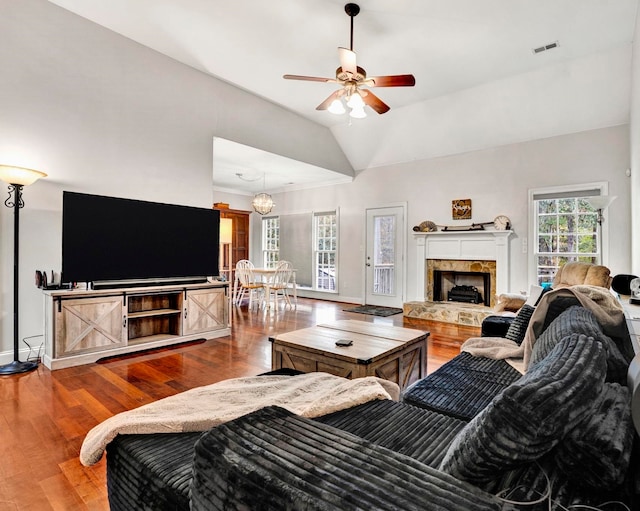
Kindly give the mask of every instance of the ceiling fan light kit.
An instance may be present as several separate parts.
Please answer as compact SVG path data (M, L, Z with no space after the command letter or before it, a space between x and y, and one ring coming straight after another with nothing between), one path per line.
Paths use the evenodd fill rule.
M342 87L334 92L315 109L319 110L327 110L331 113L339 115L346 113L345 105L350 108L350 116L354 118L366 118L365 106L368 106L379 114L385 113L391 108L370 91L362 89L362 87L389 87L412 86L416 85L414 75L392 75L367 78L366 71L356 64L356 55L353 49L353 32L354 18L360 11L360 7L353 3L347 3L344 10L350 18L350 49L339 47L338 49L340 64L336 71L336 79L286 74L282 77L286 79L308 81L313 81L338 84Z

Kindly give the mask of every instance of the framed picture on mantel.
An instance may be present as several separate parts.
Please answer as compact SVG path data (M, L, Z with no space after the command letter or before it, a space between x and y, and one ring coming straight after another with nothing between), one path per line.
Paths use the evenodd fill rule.
M472 214L471 199L458 199L452 201L452 219L457 220L472 219Z

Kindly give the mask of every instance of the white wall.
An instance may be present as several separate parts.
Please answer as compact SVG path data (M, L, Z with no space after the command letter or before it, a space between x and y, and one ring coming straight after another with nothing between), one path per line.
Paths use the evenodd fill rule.
M343 301L361 301L364 294L365 209L408 201L408 226L414 226L427 219L441 225L451 225L451 203L452 199L471 198L473 214L471 222L492 221L498 214L505 214L511 219L515 233L510 242L511 257L510 291L517 292L528 289L528 255L522 253L522 240L527 237L528 221L528 189L533 188L600 181L609 182L609 193L619 197L608 209L605 222L610 229L610 258L608 264L614 274L630 272L630 212L629 180L625 173L629 163L629 131L627 125L618 126L461 154L366 170L359 174L353 183L304 191L274 195L277 206L275 212L281 214L340 208L340 295L334 298ZM407 249L408 291L408 299L416 298L415 267L415 239L410 234ZM252 248L255 258L259 256L257 241Z
M205 207L212 206L212 140L215 135L338 171L352 173L352 169L329 130L273 104L177 62L43 0L0 0L0 70L0 163L24 166L43 170L50 176L25 189L26 207L21 211L20 337L43 333L42 294L34 285L34 270L61 270L61 214L62 190L68 190ZM0 354L11 350L13 335L13 223L11 210L1 206L0 211ZM0 356L0 364L8 361L6 356Z

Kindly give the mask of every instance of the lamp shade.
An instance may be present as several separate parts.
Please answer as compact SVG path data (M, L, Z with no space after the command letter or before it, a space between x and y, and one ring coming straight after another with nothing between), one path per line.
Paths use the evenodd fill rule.
M608 196L602 195L598 196L585 197L585 199L593 209L598 210L602 210L607 208L618 196Z
M233 222L231 218L221 218L220 221L220 237L219 242L222 244L227 244L232 243L232 226Z
M46 173L31 169L20 167L4 165L0 165L0 180L1 180L10 184L17 185L27 186L44 177L48 177Z

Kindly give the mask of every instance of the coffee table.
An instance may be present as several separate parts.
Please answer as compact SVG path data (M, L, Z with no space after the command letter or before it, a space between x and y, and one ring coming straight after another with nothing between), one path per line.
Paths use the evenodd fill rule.
M357 378L367 376L375 376L398 383L401 392L410 384L426 376L427 339L430 332L353 320L342 320L275 335L269 339L272 343L272 370L288 368L306 372L325 372L348 378ZM344 339L351 340L353 345L345 347L336 346L336 341Z

